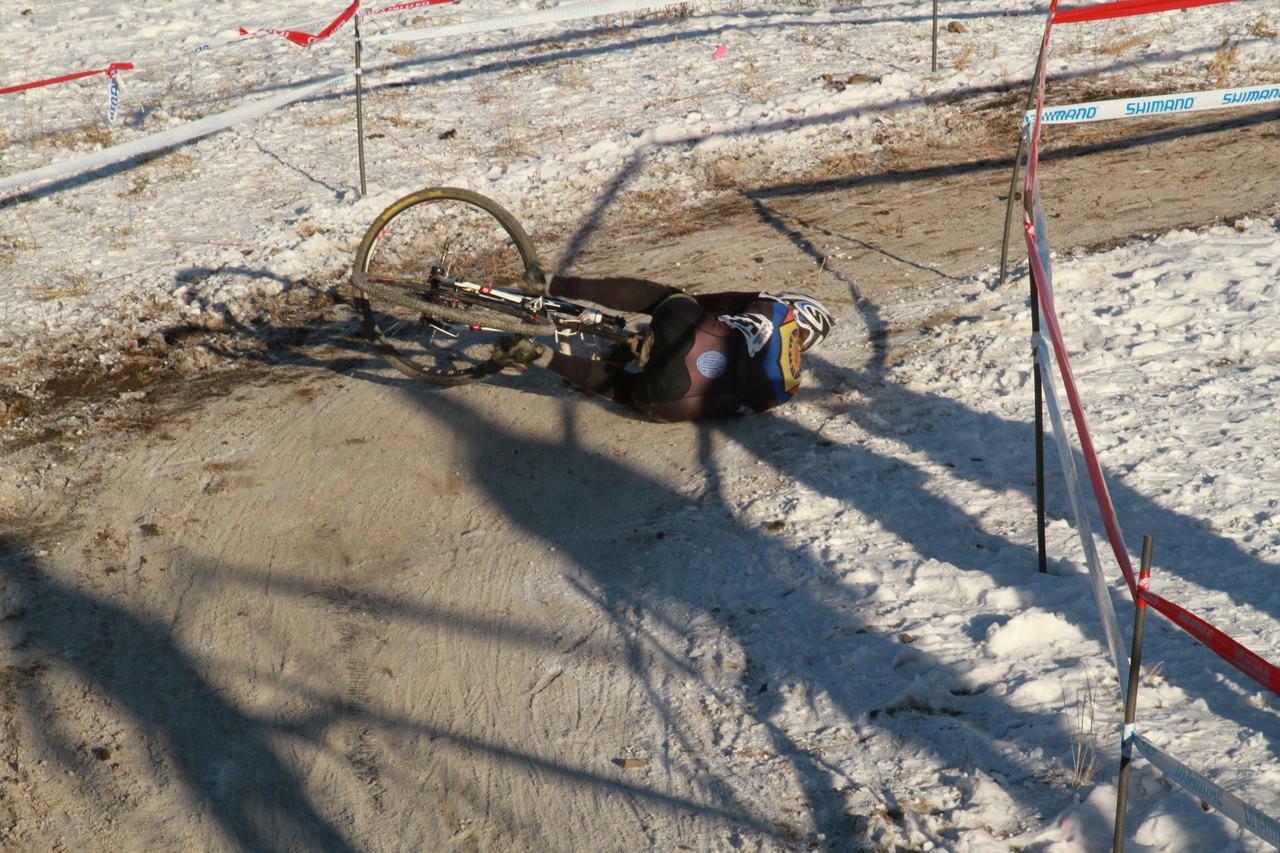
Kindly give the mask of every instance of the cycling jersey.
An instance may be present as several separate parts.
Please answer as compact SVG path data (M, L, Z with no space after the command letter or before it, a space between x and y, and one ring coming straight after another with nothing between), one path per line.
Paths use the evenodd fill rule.
M789 306L765 293L726 292L692 295L642 279L588 279L558 275L551 278L550 293L572 299L584 299L606 307L651 314L649 358L637 373L618 365L555 353L548 366L584 390L631 406L657 421L677 421L725 417L764 411L791 400L801 383L801 333Z
M749 294L738 312L714 316L694 297L679 293L667 298L654 312L651 328L654 339L649 361L632 384L633 405L647 415L665 421L720 417L764 411L789 400L801 383L800 340L795 320L786 304Z

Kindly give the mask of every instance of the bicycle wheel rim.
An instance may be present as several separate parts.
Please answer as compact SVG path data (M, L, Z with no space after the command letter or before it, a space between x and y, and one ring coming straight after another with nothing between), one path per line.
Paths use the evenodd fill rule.
M525 335L548 321L514 305L478 306L431 284L431 271L487 288L518 289L523 271L537 259L530 240L513 216L491 199L470 191L453 188L434 188L410 194L388 207L369 228L357 252L356 269L365 274L354 281L362 294L357 300L365 331L386 360L406 375L438 384L453 385L485 379L501 369L489 359L496 338L512 330Z

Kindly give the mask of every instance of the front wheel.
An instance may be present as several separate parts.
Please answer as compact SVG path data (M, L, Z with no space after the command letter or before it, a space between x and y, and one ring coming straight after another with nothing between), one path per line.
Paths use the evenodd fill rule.
M525 270L538 261L531 240L515 218L494 200L461 188L430 188L402 197L381 213L367 231L356 253L353 279L364 330L387 361L408 376L441 385L458 385L485 379L501 370L490 358L496 337L505 332L528 336L553 332L551 321L520 306L478 302L441 281L466 281L484 288L518 289Z

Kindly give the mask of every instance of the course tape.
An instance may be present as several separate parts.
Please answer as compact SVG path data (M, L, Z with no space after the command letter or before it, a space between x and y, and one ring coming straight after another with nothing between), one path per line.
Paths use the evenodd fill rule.
M1101 618L1109 652L1116 670L1122 693L1127 690L1129 660L1123 649L1123 637L1108 590L1082 496L1077 470L1068 441L1062 416L1058 404L1058 397L1048 350L1042 337L1035 333L1032 343L1040 363L1045 399L1078 533L1086 558L1092 590Z
M1280 822L1242 800L1179 762L1156 747L1139 734L1133 733L1133 739L1143 756L1166 776L1210 806L1216 809L1239 825L1275 847L1280 848Z
M1039 208L1038 181L1024 188L1035 200L1039 227L1027 216L1024 228L1029 257L1042 310L1043 326L1052 345L1097 504L1116 560L1135 599L1141 597L1151 606L1240 671L1273 693L1280 695L1280 669L1200 617L1152 592L1138 589L1136 579L1090 433L1055 308L1048 262L1048 240L1044 238L1043 215ZM1035 177L1033 165L1038 154L1038 140L1033 140L1028 167L1028 173Z
M428 6L452 3L458 2L458 0L412 0L412 2L405 2L369 11L360 11L361 16L373 16L390 13L405 11L416 8L420 8Z
M8 94L67 82L100 74L113 78L117 72L134 69L134 64L130 62L112 63L104 68L85 71L64 75L57 77L0 88L0 95Z
M1276 695L1280 695L1280 668L1249 649L1194 613L1148 590L1138 590L1136 595L1213 651L1220 657L1262 686Z
M261 115L318 92L350 76L350 72L345 71L324 78L316 82L200 119L178 127L85 155L0 179L0 191L98 168L169 147L228 128L235 124Z
M263 28L251 31L241 26L238 35L203 43L194 48L195 54L218 48L245 43L256 39L264 35L282 35L298 31L269 28ZM458 0L412 0L412 2L401 3L368 11L357 8L357 13L363 17L394 13L422 7L460 2ZM298 43L294 38L289 40ZM299 38L307 34L302 33Z
M328 38L350 20L354 15L371 16L401 11L433 5L457 2L457 0L414 0L385 7L366 12L361 10L361 0L356 0L318 33L313 34L298 30L267 28L251 31L242 27L239 31L241 38L250 38L262 35L278 35L299 46L308 47L317 42Z
M309 47L316 42L328 38L356 14L360 6L360 0L354 0L351 4L318 33L313 34L297 30L291 30L268 28L251 32L242 27L239 35L247 37L268 34L272 34L281 36L289 41L304 47Z
M1160 114L1173 114L1280 102L1280 84L1264 84L1255 86L1079 103L1045 108L1040 121L1045 125L1074 124L1122 118L1137 118ZM1032 121L1036 111L1028 110L1024 117L1024 126Z
M1065 10L1055 13L1052 19L1053 23L1066 24L1134 16L1183 9L1234 1L1234 0L1118 0L1118 1Z
M415 30L384 33L369 37L366 41L393 41L402 42L435 39L465 34L518 28L671 6L671 0L600 0L596 2L579 3L528 13L487 18L474 21L443 25Z
M1280 696L1280 669L1193 613L1145 589L1140 590L1092 440L1060 327L1053 297L1049 245L1038 183L1038 160L1044 98L1045 72L1050 36L1057 0L1051 1L1037 74L1036 109L1031 131L1023 196L1035 203L1024 209L1024 232L1033 279L1039 297L1045 329L1053 348L1095 497L1112 551L1135 600L1141 598L1237 669L1270 691Z

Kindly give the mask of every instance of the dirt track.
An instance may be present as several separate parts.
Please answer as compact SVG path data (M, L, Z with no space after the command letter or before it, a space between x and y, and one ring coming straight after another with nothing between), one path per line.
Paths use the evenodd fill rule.
M412 384L381 367L341 320L314 320L305 344L257 346L254 361L183 392L172 383L146 388L143 398L100 405L85 434L54 433L9 455L0 477L0 507L13 509L0 533L0 632L10 649L0 680L0 841L16 849L453 849L460 850L693 849L801 846L813 831L850 832L810 798L753 799L735 779L735 759L714 748L719 727L678 665L636 638L665 636L645 611L647 593L680 584L679 575L646 562L660 537L694 528L723 545L737 535L718 507L702 505L706 461L727 432L772 441L770 418L705 428L643 423L536 376L440 392ZM1007 181L1007 145L986 140L933 152L936 164L742 192L701 217L704 227L678 237L595 233L575 268L588 273L625 269L695 288L802 286L816 290L888 348L928 345L926 321L897 322L893 307L902 289L932 288L939 316L948 314L947 281L995 263ZM1042 175L1058 246L1099 244L1272 208L1280 194L1280 148L1274 114L1159 129L1135 144L1058 134Z

